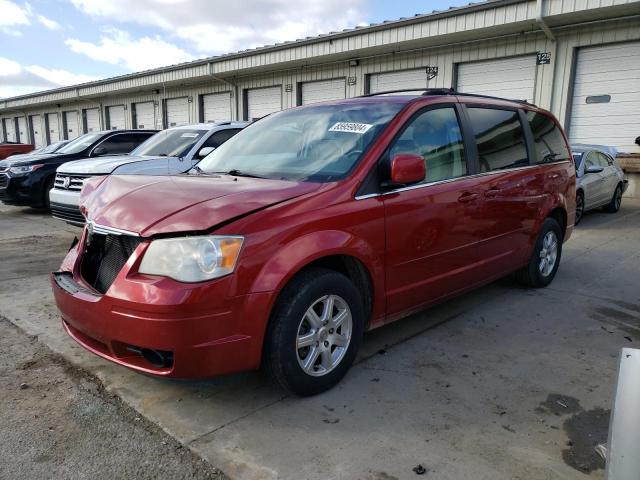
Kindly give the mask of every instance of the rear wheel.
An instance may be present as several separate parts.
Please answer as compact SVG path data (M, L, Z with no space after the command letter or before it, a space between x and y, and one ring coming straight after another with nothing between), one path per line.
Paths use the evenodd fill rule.
M343 275L331 270L313 268L298 274L283 290L275 308L265 342L264 364L272 378L287 390L302 396L314 395L329 389L340 381L353 363L361 342L364 328L364 313L360 294L351 281Z
M548 218L544 221L533 251L527 266L516 272L516 277L519 282L527 286L538 288L545 287L551 283L558 269L561 257L562 247L562 231L558 222L552 218Z
M609 204L604 207L605 211L612 213L616 213L620 208L623 194L622 189L622 185L618 184L611 200Z
M574 225L578 225L580 221L581 221L584 214L584 206L585 208L584 199L584 195L580 190L576 195L576 209L575 220Z

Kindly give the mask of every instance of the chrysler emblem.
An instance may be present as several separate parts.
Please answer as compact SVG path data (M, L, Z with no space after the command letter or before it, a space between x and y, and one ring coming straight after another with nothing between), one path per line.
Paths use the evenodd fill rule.
M71 180L71 178L69 177L65 177L63 180L63 188L65 189L69 189L70 184Z

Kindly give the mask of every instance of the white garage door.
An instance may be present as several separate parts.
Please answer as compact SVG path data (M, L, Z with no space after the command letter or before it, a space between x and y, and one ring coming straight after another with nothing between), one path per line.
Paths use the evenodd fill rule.
M98 108L92 108L90 109L85 109L84 113L85 117L85 133L96 131L100 131L100 117Z
M231 119L231 96L229 92L223 93L202 95L202 118L204 122L209 123L223 121L227 121Z
M508 99L533 101L535 93L536 65L536 56L527 55L520 57L459 64L457 72L457 90L462 93L469 93L496 96Z
M387 91L410 89L416 89L416 93L420 93L429 86L426 72L426 68L399 71L373 74L369 75L369 93L377 93Z
M30 118L30 126L33 139L35 143L35 147L38 148L44 146L46 143L45 131L42 127L42 120L40 115L31 115Z
M52 143L60 140L60 130L58 117L57 113L50 113L46 115L46 121L48 128L48 142Z
M6 140L12 142L17 142L17 134L15 124L15 119L13 118L5 118L4 121L5 128Z
M134 123L133 128L140 129L154 129L156 124L155 119L155 110L153 102L142 102L133 104L135 119Z
M124 129L126 124L125 119L125 110L123 105L118 105L116 106L111 106L107 107L107 129L111 130L115 130Z
M77 138L79 135L78 119L78 115L77 111L70 111L66 112L63 112L63 118L65 131L64 132L64 138L70 140Z
M189 116L188 99L185 97L179 98L169 99L165 101L166 113L166 119L167 127L172 127L186 125L189 123Z
M640 134L640 42L634 42L609 46L586 48L578 51L569 132L571 142L599 144L617 147L620 151L630 153L640 153L640 147L633 142Z
M275 86L277 87L272 87L252 89L246 90L247 98L247 114L246 116L248 120L258 119L264 116L282 109L282 99L281 86Z
M346 96L346 87L345 78L335 79L309 82L302 83L302 97L301 101L302 105L305 105L318 102L330 100L344 99Z
M27 125L26 118L23 116L17 117L18 125L18 141L25 144L30 142Z

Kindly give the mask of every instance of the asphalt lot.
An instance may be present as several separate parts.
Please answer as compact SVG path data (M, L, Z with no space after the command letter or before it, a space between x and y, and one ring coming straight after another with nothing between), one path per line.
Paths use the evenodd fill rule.
M428 479L604 479L604 463L592 448L606 438L620 348L640 345L640 200L624 199L621 211L614 215L597 212L587 214L565 247L558 276L550 287L542 290L526 290L505 279L417 315L367 334L359 362L336 389L306 400L286 395L258 372L202 382L169 381L136 374L87 353L64 334L50 292L47 274L58 266L77 229L66 226L36 211L0 206L0 271L0 314L74 364L96 376L108 392L118 395L123 401L234 479L416 479L414 468L421 464Z

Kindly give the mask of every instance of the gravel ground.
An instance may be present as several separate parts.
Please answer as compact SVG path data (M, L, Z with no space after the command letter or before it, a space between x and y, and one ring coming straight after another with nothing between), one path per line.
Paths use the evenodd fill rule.
M70 366L60 357L54 354L34 337L29 337L4 318L0 317L0 435L0 479L68 478L81 479L154 479L161 478L182 479L222 479L226 477L137 414L117 398L104 392L99 383L87 374Z

